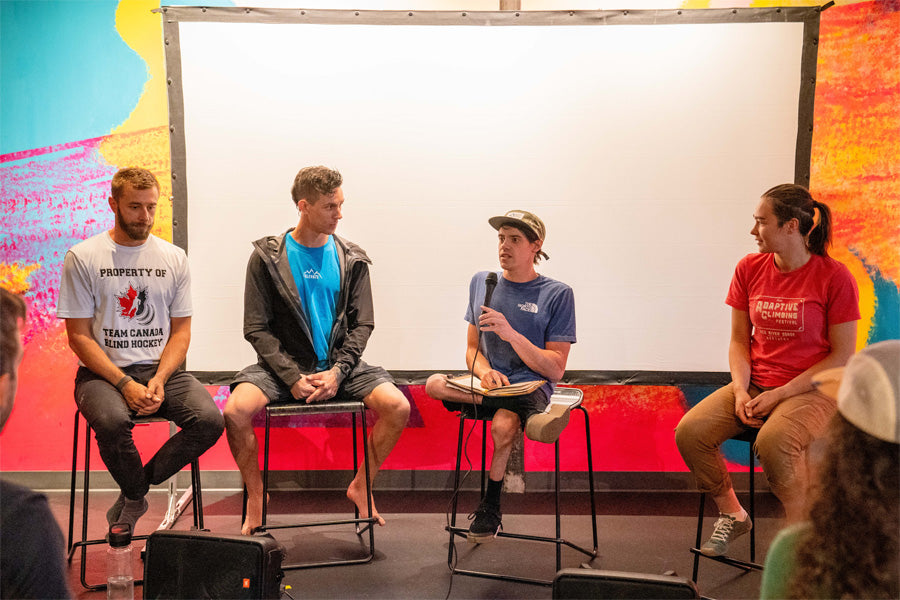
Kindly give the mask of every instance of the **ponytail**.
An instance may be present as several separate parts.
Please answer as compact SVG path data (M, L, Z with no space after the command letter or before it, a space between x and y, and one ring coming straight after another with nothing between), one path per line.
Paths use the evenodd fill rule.
M827 250L831 241L831 211L827 205L819 201L813 200L812 204L815 209L818 209L818 221L808 233L807 244L811 253L823 256L827 256Z

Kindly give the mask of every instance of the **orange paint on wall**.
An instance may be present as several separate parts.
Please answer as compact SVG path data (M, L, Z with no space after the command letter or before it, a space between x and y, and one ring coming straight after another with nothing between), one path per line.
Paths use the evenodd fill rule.
M900 284L900 131L900 3L892 1L862 3L825 10L821 18L811 174L811 188L816 197L830 206L834 214L834 246L852 251L870 266L877 267L886 278Z

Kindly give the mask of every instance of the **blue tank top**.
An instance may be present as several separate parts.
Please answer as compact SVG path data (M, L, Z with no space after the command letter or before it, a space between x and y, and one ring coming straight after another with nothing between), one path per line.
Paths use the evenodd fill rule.
M328 366L328 353L331 333L335 317L335 310L340 288L339 262L333 236L329 236L325 245L311 248L299 244L289 233L286 237L286 250L289 263L301 301L304 312L309 322L313 344L318 360L318 370L325 370Z

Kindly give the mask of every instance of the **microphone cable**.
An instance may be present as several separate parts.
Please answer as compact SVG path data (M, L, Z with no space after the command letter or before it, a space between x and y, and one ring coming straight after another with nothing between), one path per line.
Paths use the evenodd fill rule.
M472 360L471 365L467 365L469 369L472 402L470 406L472 407L472 426L464 436L462 453L466 463L466 472L460 479L452 494L445 511L445 519L446 527L449 532L451 525L451 510L454 502L458 497L463 485L473 471L473 465L468 453L468 443L478 422L478 405L476 399L478 395L474 389L474 368L481 351L482 330L477 323L477 316L482 313L475 310L474 297L470 306L472 313L476 320L477 336L476 350ZM454 573L458 559L455 541L455 533L451 532L449 544L451 576L445 600L449 599L452 590ZM463 406L464 411L467 406ZM494 273L490 271L489 275Z

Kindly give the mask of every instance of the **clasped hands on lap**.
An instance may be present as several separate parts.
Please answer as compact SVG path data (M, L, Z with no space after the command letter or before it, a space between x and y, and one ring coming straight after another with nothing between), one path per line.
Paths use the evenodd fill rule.
M750 427L759 428L764 424L764 420L784 397L781 387L765 391L752 398L747 391L735 388L734 392L735 396L735 413L742 423Z
M161 405L165 397L164 384L160 379L154 377L145 386L133 380L126 383L122 390L122 394L125 402L129 409L133 411L139 416L148 416L157 412Z
M306 404L325 401L332 399L337 394L338 388L337 376L336 372L337 366L331 369L318 372L307 375L303 375L291 388L291 393L294 398L298 400L305 400Z

